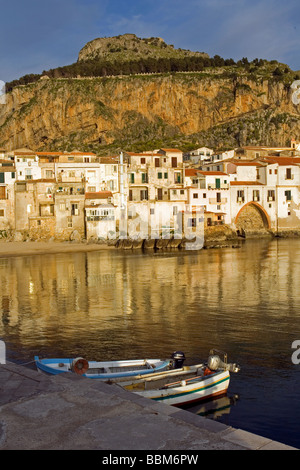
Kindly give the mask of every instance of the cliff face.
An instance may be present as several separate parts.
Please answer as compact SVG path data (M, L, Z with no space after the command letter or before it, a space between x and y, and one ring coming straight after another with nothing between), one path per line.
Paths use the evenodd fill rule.
M293 105L291 89L279 81L224 78L215 73L177 73L169 74L77 79L42 79L29 85L16 87L6 97L6 105L0 105L0 146L8 150L25 147L35 150L71 150L75 148L95 150L102 154L107 154L118 148L138 150L155 142L168 143L179 146L188 141L201 145L229 147L247 145L286 145L292 137L300 140L300 105Z

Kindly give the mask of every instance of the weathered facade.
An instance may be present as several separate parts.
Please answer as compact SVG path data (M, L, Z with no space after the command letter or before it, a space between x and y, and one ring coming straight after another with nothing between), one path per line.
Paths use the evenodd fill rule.
M248 159L240 158L239 151L235 157L219 161L219 170L207 170L208 165L196 169L183 160L183 153L177 149L159 149L152 152L138 153L124 153L124 160L119 157L97 157L93 153L75 152L36 152L26 149L4 153L0 163L0 237L14 235L15 239L95 240L124 238L141 239L162 239L184 237L185 231L195 231L202 226L226 225L241 235L300 231L300 159L294 147L289 153L286 149L276 150L280 155L273 155L274 149L263 148L263 156L256 156L257 152L253 148L244 150Z

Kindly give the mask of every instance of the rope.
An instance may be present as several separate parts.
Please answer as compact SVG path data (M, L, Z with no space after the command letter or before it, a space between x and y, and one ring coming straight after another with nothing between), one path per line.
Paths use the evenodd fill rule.
M17 364L20 365L25 365L33 363L35 363L35 360L34 360L32 361L31 361L23 363Z

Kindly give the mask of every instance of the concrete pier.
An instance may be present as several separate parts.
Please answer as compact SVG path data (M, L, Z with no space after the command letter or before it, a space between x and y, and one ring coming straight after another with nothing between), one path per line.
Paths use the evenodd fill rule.
M0 364L0 450L74 450L131 451L133 456L135 451L153 451L166 452L171 451L195 453L202 450L298 450L288 446L248 432L230 427L187 411L145 399L116 385L109 385L97 380L87 379L68 373L57 376L48 376L24 366L11 363Z

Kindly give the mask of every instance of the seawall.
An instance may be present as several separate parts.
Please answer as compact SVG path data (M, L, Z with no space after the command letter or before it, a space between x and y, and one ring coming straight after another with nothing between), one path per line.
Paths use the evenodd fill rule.
M57 376L47 376L33 369L12 363L0 364L0 450L91 450L110 451L128 451L134 456L135 452L143 451L147 452L139 455L139 463L146 463L144 455L149 455L155 451L164 453L175 450L177 455L191 454L195 456L202 450L295 450L294 448L242 430L236 429L178 408L159 403L143 398L116 385L109 385L98 380L86 379L74 374L68 373Z

